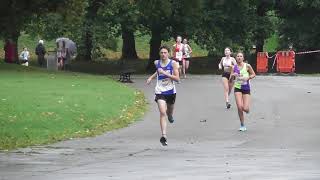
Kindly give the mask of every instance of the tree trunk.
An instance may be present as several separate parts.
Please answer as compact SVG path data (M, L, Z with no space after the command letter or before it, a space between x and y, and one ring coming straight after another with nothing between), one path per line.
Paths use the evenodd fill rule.
M159 49L161 45L161 31L157 28L152 28L152 35L150 41L150 46L149 59L147 67L147 71L150 72L155 72L156 69L154 65L154 61L159 59L160 57L159 53Z
M256 51L257 52L263 52L264 42L264 38L257 38Z
M8 10L7 18L5 22L8 23L4 26L5 28L4 30L6 38L11 40L13 44L14 48L14 57L13 62L19 64L18 45L18 39L20 35L20 28L17 16L16 14L18 13L16 8L15 6L16 2L12 0Z
M85 33L84 36L84 47L83 51L84 49L83 59L86 61L92 61L92 52L93 46L92 37L92 33L91 29L92 25L87 25L87 27L84 33Z
M138 58L135 45L135 41L134 32L130 29L129 29L123 24L121 24L122 34L123 45L122 48L122 54L121 59L136 59Z
M85 28L83 35L83 41L84 45L82 48L84 49L80 49L80 59L84 59L86 61L92 61L93 39L92 41L93 35L93 31L92 33L93 25L94 21L97 16L97 13L99 9L105 2L104 0L93 0L89 1L89 6L88 6L84 24Z
M9 25L8 26L8 30L7 28L6 32L7 30L6 39L10 39L14 47L13 49L14 53L13 62L19 64L19 60L18 43L18 39L20 35L20 32L18 27L13 23Z
M19 64L19 57L18 52L19 54L18 49L18 41L19 35L15 33L15 34L12 35L12 40L14 44L14 53L15 51L14 56L14 62L18 64Z
M263 31L265 30L263 29L258 30L261 32L257 32L256 43L257 41L256 48L256 52L263 52L263 48L265 39L266 39L265 34ZM267 4L268 2L264 1L264 0L260 2L257 7L257 15L262 18L265 17L268 9L267 8Z

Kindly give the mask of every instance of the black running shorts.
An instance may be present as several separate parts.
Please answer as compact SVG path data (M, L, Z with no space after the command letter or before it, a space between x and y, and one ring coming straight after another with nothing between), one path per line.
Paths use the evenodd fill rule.
M234 93L239 92L241 92L243 94L249 94L250 96L250 90L251 89L247 90L242 89L234 88Z
M168 104L173 104L175 103L176 95L177 94L167 94L169 95L161 94L156 94L155 99L156 103L159 99L163 100Z
M230 77L230 73L226 72L225 71L222 75L222 77L224 77L228 79L228 81Z

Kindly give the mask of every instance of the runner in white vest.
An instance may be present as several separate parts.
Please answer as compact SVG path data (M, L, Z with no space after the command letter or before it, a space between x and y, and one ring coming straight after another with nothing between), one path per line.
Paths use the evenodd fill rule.
M222 81L224 89L224 96L226 104L226 108L228 109L232 106L231 105L229 102L229 96L232 90L233 86L233 81L230 81L230 76L232 67L236 64L235 58L231 57L231 48L227 47L226 47L224 51L225 57L222 57L222 58L219 64L219 69L224 71L223 72L222 77Z
M189 44L188 43L187 39L185 38L183 41L183 49L184 47L183 52L183 70L184 78L186 78L186 72L189 68L189 62L191 58L192 49L191 48Z

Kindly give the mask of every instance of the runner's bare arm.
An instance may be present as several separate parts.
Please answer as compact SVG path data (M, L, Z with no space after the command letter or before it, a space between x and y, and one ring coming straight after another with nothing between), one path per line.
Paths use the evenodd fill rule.
M232 59L232 66L236 65L237 63L235 59L233 57Z
M171 53L171 58L175 60L175 45L173 45L172 49L170 55Z
M188 45L188 47L191 55L192 52L192 49L190 45Z
M156 72L148 78L146 82L148 84L150 84L153 78L156 76L157 72Z
M248 64L249 78L249 80L254 78L256 75L251 65L249 64Z
M229 81L232 81L234 79L235 75L234 70L234 66L231 66L231 70L230 74Z
M223 59L222 57L218 65L218 66L221 71L222 68L222 63Z
M146 82L148 83L146 84L150 84L153 78L155 78L157 74L157 71L149 77ZM158 62L158 60L154 61L154 62L155 66Z

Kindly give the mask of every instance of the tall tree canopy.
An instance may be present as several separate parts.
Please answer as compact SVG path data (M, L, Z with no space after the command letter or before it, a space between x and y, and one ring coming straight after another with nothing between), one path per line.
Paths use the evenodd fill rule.
M279 29L281 46L284 48L288 48L288 44L293 44L294 47L302 50L319 49L320 45L320 0L278 0L277 3L277 12L281 19L282 20Z
M0 25L1 31L0 36L5 39L10 39L14 42L16 51L15 58L17 62L18 58L18 51L17 53L18 39L21 32L26 30L30 28L30 24L36 26L39 32L44 31L41 33L49 36L52 35L52 32L57 32L59 33L64 31L64 26L58 26L56 27L52 26L52 31L44 24L49 21L52 22L52 21L57 23L57 25L61 25L60 20L64 19L72 21L80 15L82 7L81 3L85 1L71 0L57 0L53 1L47 0L28 0L26 1L12 0L3 1L0 7ZM51 12L57 12L60 14L55 14L55 16L48 16L46 15ZM39 19L40 25L31 21L36 19ZM54 29L58 27L60 29Z

